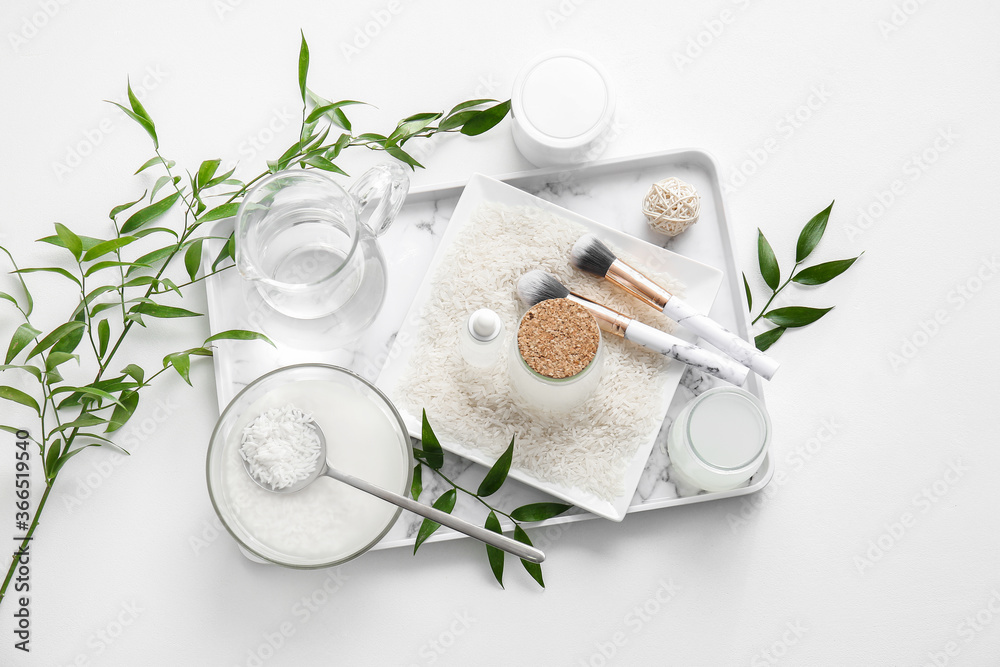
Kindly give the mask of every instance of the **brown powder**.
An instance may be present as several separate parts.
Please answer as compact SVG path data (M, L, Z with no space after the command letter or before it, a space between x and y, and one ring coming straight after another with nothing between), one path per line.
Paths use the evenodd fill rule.
M550 299L537 304L526 313L519 327L517 338L520 353L529 367L541 375L555 379L571 377L586 368L596 355L601 335L597 322L586 308L567 299Z

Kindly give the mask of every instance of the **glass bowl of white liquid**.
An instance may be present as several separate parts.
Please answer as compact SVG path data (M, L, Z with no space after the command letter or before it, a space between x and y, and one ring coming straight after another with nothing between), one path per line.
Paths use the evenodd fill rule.
M249 558L293 568L311 569L337 565L365 553L387 533L401 513L398 507L322 475L303 490L288 494L267 491L252 480L244 467L239 451L244 428L263 412L291 404L311 415L326 437L330 466L405 496L411 484L413 463L411 443L402 419L388 398L378 388L347 369L323 364L304 364L285 367L264 375L245 387L225 408L212 435L207 455L207 477L209 494L218 517Z

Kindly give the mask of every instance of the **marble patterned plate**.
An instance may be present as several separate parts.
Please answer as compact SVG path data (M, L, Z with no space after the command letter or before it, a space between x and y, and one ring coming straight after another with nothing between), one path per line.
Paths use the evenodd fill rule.
M723 273L718 269L641 240L487 176L476 174L469 181L462 194L390 352L386 363L376 382L395 402L411 435L419 439L421 432L421 415L407 411L395 397L400 377L414 360L415 347L408 343L419 339L423 306L432 297L433 278L448 249L466 226L480 205L486 203L540 208L578 224L633 256L642 265L660 267L686 285L685 300L701 312L710 311L723 280ZM674 361L665 372L660 397L661 409L651 431L636 450L623 475L620 494L608 500L576 487L543 481L512 466L509 476L599 516L616 521L623 520L635 492L672 398L685 368L683 364ZM449 438L442 441L442 448L487 467L494 461L471 443ZM679 328L674 334L694 343L697 337Z

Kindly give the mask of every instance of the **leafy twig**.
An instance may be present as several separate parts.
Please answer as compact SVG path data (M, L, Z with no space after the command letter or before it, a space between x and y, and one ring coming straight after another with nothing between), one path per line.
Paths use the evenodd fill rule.
M828 207L813 217L800 232L796 246L795 263L786 280L781 283L781 270L773 250L762 231L758 229L758 264L762 278L771 290L769 297L757 316L752 319L753 325L763 318L776 325L755 337L755 346L762 351L768 350L788 329L802 327L817 321L833 308L816 308L800 306L793 306L767 310L775 299L791 282L811 286L826 283L849 269L860 256L852 258L827 262L798 270L800 266L816 247L824 235L833 205L833 201ZM744 272L743 277L748 307L752 313L754 300Z
M441 471L444 461L444 453L424 411L422 418L422 449L413 451L418 462L414 469L411 495L416 501L422 493L422 470L425 466L451 487L434 500L433 507L448 513L454 509L459 491L474 499L489 510L484 527L500 534L501 528L497 514L507 517L514 525L514 539L526 545L532 544L521 523L541 521L558 515L570 509L571 505L552 502L535 503L519 507L509 513L505 512L490 504L486 499L500 490L506 480L512 461L515 442L514 438L489 470L476 491L471 491L456 483ZM491 569L498 583L503 587L503 571L505 552L487 544L486 549ZM441 525L429 519L424 519L419 529L414 546L414 553ZM541 565L520 559L524 568L538 584L544 588Z

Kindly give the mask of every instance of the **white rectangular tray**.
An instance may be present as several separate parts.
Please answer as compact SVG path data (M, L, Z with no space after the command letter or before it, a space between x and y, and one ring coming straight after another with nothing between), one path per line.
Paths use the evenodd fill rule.
M700 150L674 150L643 156L600 161L572 169L548 169L516 173L496 178L576 213L723 271L723 280L710 315L726 327L749 339L749 326L745 299L722 195L717 165L711 156ZM413 189L391 230L381 239L389 270L388 295L385 306L368 333L353 348L326 353L305 353L287 348L222 341L214 359L220 410L248 383L273 368L308 361L346 366L373 381L390 356L395 337L426 273L466 183ZM713 378L685 371L628 508L629 513L719 499L753 493L767 485L775 469L770 455L748 485L731 491L680 497L670 479L664 440L670 423L687 401L714 384ZM702 196L700 222L669 243L649 229L639 207L651 183L673 175L695 186ZM229 270L206 279L212 333L233 328L250 328L236 272ZM550 496L511 479L490 502L506 511L527 503L543 501ZM451 454L447 455L445 474L467 488L476 488L486 469ZM406 512L376 548L412 546L421 519ZM459 501L454 513L479 524L486 518L486 508L467 499ZM537 525L549 525L595 518L593 514L575 510ZM426 473L422 501L429 502L446 488ZM752 373L745 387L763 400L762 382ZM213 229L212 236L227 236L233 221L222 220ZM463 535L441 528L428 541L452 539ZM213 260L219 249L217 243L205 249L205 261Z

